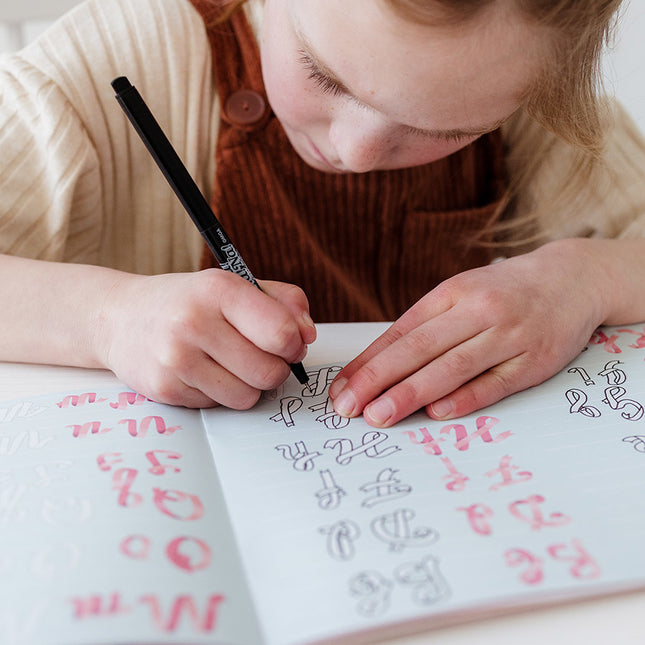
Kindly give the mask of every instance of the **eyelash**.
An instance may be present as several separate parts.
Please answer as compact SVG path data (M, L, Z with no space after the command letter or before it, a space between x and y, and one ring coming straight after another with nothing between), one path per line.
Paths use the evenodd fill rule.
M324 73L306 51L300 49L299 54L301 62L308 72L308 78L313 81L323 94L327 94L333 96L344 96L356 102L357 105L365 106L345 91L345 89Z
M439 133L431 133L412 127L406 127L406 130L408 133L418 137L424 137L449 142L454 142L458 143L463 141L467 136L461 134Z
M355 102L356 105L366 108L366 106L350 94L348 94L344 88L324 73L306 51L300 49L299 53L300 61L308 72L308 78L313 81L323 94L327 94L333 96L344 96ZM407 132L415 136L431 138L451 142L460 142L466 137L458 134L443 134L429 133L413 127L406 127Z

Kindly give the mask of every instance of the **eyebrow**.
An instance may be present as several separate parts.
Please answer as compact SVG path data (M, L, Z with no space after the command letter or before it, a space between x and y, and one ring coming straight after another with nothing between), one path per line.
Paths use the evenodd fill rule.
M377 111L373 106L366 102L349 89L347 85L320 59L307 36L296 28L296 34L300 42L303 53L318 70L322 74L331 82L338 86L338 89L358 103L370 109ZM430 129L425 129L401 124L410 130L426 136L441 138L480 136L493 131L502 125L507 119L501 119L493 124L484 126L464 129L457 128L444 130Z

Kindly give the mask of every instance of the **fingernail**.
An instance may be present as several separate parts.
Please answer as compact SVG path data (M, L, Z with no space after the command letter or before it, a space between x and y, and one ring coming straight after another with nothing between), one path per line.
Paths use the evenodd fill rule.
M389 397L382 397L369 405L364 411L364 415L368 417L375 425L383 426L391 419L395 412L393 403Z
M356 400L353 393L350 389L344 389L334 401L334 409L340 416L347 417L351 417L353 414L356 407Z
M452 400L449 398L445 398L431 404L431 408L433 415L439 418L444 418L450 416L454 410L454 406Z
M330 398L335 399L348 382L348 379L344 377L339 377L333 381L329 389L328 394Z
M306 356L308 352L308 346L304 345L303 349L299 355L293 362L301 362Z
M314 329L315 329L315 325L312 318L311 317L308 312L303 312L302 317L302 318L306 325Z
M305 340L309 343L313 342L316 339L317 333L314 321L307 312L303 312L301 317L305 325L310 332L308 336Z

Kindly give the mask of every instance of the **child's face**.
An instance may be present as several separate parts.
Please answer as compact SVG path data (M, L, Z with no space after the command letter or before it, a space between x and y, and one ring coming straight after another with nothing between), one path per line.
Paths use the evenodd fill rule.
M444 27L415 24L398 17L382 0L266 0L261 39L263 73L269 100L296 151L309 165L326 172L356 172L407 167L427 163L446 156L467 145L483 133L496 128L519 107L523 94L536 76L541 32L496 3L472 24Z

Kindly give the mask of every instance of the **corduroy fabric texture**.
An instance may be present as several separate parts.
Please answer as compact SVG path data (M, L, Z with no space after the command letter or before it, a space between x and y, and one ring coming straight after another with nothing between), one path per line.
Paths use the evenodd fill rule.
M302 286L308 297L315 322L378 321L395 319L441 281L461 271L489 263L492 252L471 240L490 220L505 190L504 152L500 130L488 134L446 158L420 167L360 174L330 174L310 168L293 150L279 122L268 108L264 118L251 125L236 125L226 115L227 98L240 89L256 91L266 100L257 41L243 11L237 11L224 23L214 24L223 3L219 0L190 0L205 20L213 55L213 70L223 111L216 151L216 174L211 206L256 278L284 281ZM217 266L206 247L201 267Z

